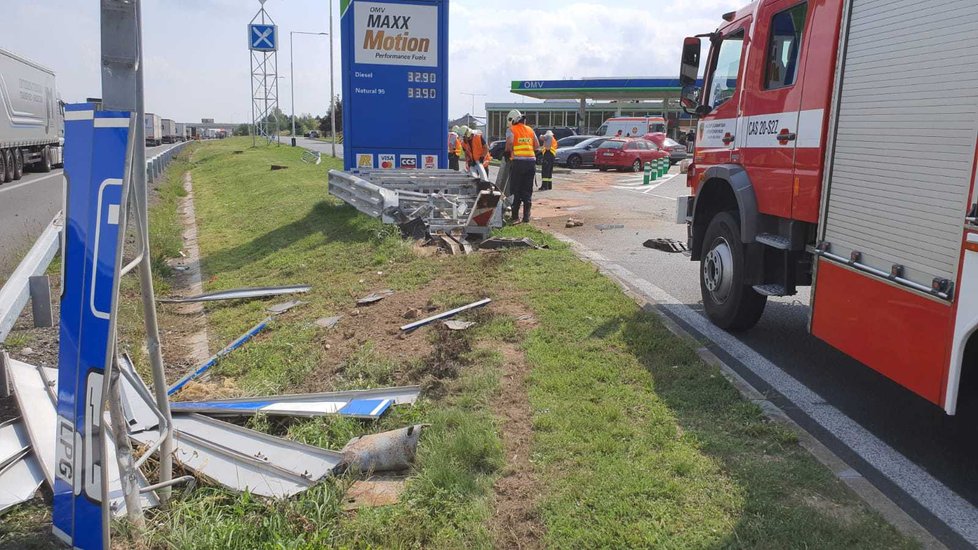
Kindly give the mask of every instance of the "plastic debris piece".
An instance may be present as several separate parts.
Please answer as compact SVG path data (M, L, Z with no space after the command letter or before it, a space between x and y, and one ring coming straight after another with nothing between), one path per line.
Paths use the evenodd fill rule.
M275 314L282 314L298 306L307 304L309 302L297 301L291 301L271 306L268 308L268 312Z
M316 325L322 328L330 329L334 327L339 323L343 316L339 315L334 317L322 318L315 322Z
M475 322L470 322L453 320L449 320L444 322L445 326L450 330L455 331L462 331L467 329L475 325Z
M671 253L680 253L688 250L686 243L671 239L662 238L658 239L651 239L642 244L647 248L658 250Z
M373 304L378 302L396 293L392 290L386 289L371 294L361 298L357 301L357 305L361 306Z

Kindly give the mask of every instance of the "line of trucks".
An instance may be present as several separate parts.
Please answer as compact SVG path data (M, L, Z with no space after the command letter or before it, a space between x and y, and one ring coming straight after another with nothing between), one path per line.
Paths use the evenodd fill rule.
M0 184L20 180L26 171L48 172L62 165L64 148L64 117L63 104L58 95L55 80L55 73L49 69L6 50L0 49ZM146 146L153 146L181 142L192 139L190 126L146 112L144 122ZM215 130L212 135L205 133L201 138L220 137Z
M171 119L165 119L153 113L146 113L144 116L145 140L147 146L158 146L164 144L169 144L186 141L191 139L190 128L182 123L177 123Z

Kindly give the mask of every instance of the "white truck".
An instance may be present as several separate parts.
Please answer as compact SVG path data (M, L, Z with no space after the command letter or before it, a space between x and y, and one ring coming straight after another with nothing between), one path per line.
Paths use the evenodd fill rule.
M0 49L0 184L21 179L27 167L46 172L63 163L63 112L55 84L55 75L51 70L4 50Z
M147 146L160 146L163 142L162 118L157 115L152 113L145 113L144 118L145 141Z
M162 139L163 143L174 143L178 141L177 128L175 121L171 119L162 119Z
M185 123L176 123L176 140L182 142L187 141L190 137L190 133L188 128Z

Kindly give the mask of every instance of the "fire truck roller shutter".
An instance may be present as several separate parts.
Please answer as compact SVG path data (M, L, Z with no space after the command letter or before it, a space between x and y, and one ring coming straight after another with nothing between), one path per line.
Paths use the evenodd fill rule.
M978 49L978 2L934 0L925 4L908 0L881 2L874 0L853 0L845 52L841 87L834 112L835 144L829 164L822 241L831 244L831 254L848 259L855 252L860 263L884 273L902 265L903 278L928 288L937 280L956 281L960 259L963 227L975 156L975 136L978 131L978 64L963 62Z
M694 223L691 247L693 261L700 260L702 256L703 239L707 228L715 215L720 212L729 210L735 207L739 214L742 243L754 243L758 232L759 214L755 192L747 173L742 167L730 164L713 166L706 171L703 178L704 184L697 192L694 207Z

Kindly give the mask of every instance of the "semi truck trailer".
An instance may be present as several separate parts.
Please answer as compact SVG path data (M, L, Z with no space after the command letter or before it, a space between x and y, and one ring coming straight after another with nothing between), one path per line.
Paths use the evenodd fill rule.
M176 131L177 141L183 142L187 141L190 137L190 133L188 128L185 123L176 123Z
M174 143L178 141L177 128L175 121L171 119L162 119L161 123L162 127L162 139L163 143Z
M63 163L63 113L55 83L55 74L51 70L0 48L0 184L21 179L26 169L46 172Z
M160 146L163 142L163 134L162 119L158 115L151 113L145 113L144 118L144 126L146 146Z
M761 318L769 297L795 295L800 287L811 287L810 333L954 415L963 397L962 381L978 375L978 208L974 186L978 129L978 65L966 61L969 52L978 51L978 3L943 0L925 2L862 0L761 0L723 17L718 30L685 39L681 60L682 108L698 118L697 142L687 182L692 193L679 201L678 221L687 225L692 259L700 263L699 278L705 313L719 328L748 330ZM705 76L702 90L695 85L702 64Z

